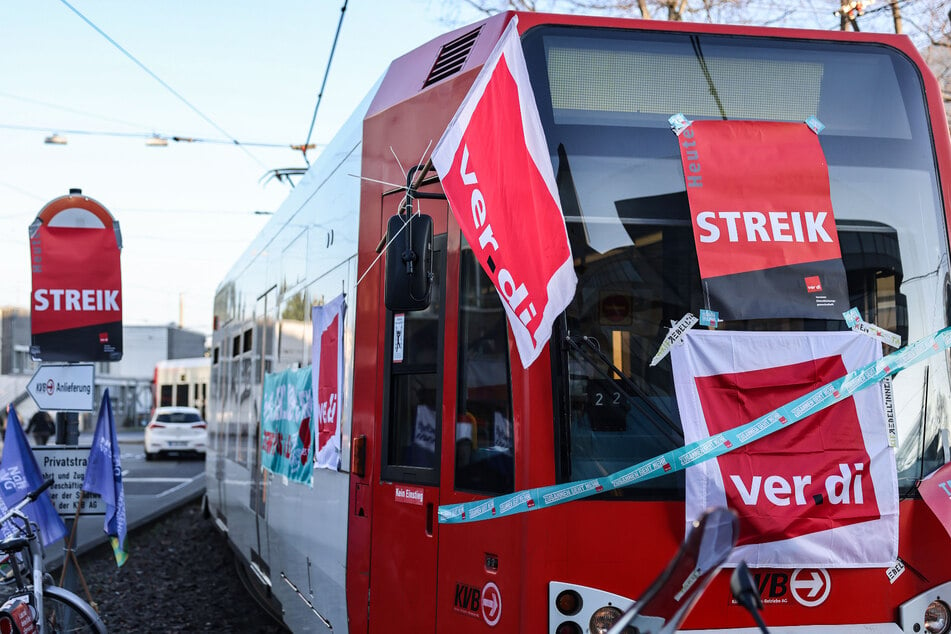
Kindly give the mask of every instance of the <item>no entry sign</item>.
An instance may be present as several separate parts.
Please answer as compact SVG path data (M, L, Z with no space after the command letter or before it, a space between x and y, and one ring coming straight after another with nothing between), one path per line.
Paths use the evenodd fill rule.
M121 236L118 223L100 203L81 194L81 190L71 190L69 195L60 197L48 203L39 213L30 228L32 283L31 307L32 355L33 360L74 362L93 361L119 361L122 356L122 315L120 262Z

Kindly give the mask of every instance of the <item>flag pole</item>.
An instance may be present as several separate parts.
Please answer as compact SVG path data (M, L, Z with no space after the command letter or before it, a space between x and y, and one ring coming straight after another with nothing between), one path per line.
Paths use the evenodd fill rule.
M65 552L63 565L60 577L59 584L62 588L65 581L69 561L72 560L77 572L82 588L89 603L98 611L98 607L93 600L80 566L75 551L72 547L75 541L79 518L84 498L85 491L80 489L79 496L70 532L65 543Z

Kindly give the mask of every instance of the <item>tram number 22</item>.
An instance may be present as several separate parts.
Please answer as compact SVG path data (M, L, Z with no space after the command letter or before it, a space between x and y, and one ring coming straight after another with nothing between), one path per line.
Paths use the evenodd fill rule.
M621 404L621 393L614 391L616 392L607 393L597 392L592 395L592 404L597 407L608 406L616 406Z

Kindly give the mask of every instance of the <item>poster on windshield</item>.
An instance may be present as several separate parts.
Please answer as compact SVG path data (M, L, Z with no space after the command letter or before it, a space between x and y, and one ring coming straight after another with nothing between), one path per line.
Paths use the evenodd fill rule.
M310 366L296 370L288 370L278 373L265 375L262 403L261 432L261 464L265 469L294 481L312 486L313 476L313 446L314 428L312 420L312 372Z
M720 319L794 318L839 319L848 306L848 290L831 201L828 168L816 133L805 123L709 120L692 122L680 131L678 138L703 289L708 308L720 312Z
M737 548L729 561L746 560L750 565L774 567L888 567L896 561L898 542L898 488L894 450L889 444L884 396L880 383L804 418L799 423L686 469L686 518L694 519L710 506L727 506L738 514L741 528ZM870 363L873 368L881 357L881 343L854 332L727 332L691 330L671 352L677 400L687 445L752 421L780 407L781 421L793 420L809 409L807 403L781 409L801 397L825 386L835 395L831 382Z

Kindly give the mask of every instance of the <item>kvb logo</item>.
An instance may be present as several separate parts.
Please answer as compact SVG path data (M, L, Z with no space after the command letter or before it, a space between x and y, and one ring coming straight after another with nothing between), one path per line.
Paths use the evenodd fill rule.
M827 599L831 590L831 577L826 569L796 569L791 576L790 581L791 592L796 601L806 607L814 607L819 605Z
M470 616L478 617L480 613L482 593L480 589L463 583L457 583L455 589L453 609L458 612L464 613Z
M798 425L789 427L717 458L724 485L727 504L741 516L738 545L773 542L880 518L880 514L870 473L870 458L866 451L858 412L853 399L846 399L808 417ZM698 377L696 383L709 433L713 435L755 419L847 373L841 358L837 355L805 362L753 371Z

